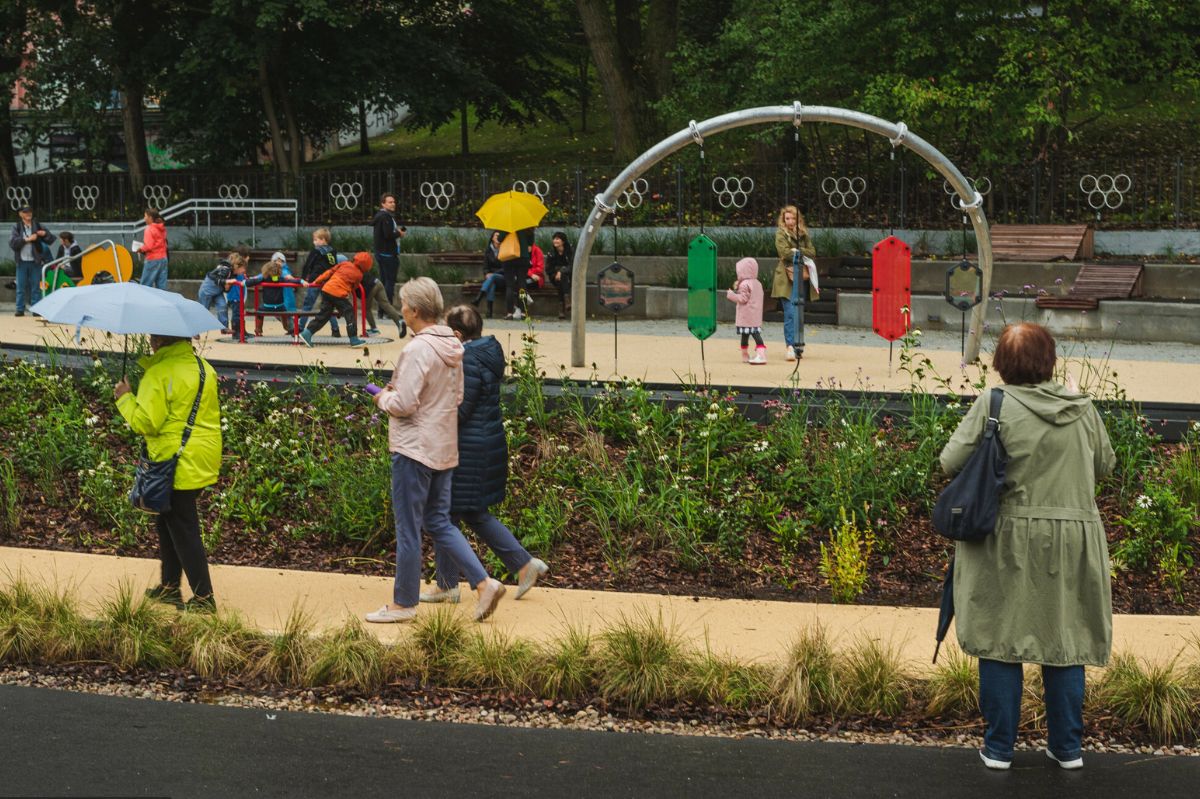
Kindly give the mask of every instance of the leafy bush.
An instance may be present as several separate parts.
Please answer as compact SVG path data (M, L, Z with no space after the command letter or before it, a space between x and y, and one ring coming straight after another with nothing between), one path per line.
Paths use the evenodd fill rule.
M1112 557L1119 565L1143 569L1157 567L1161 581L1177 593L1181 591L1186 572L1193 564L1189 534L1198 522L1194 506L1184 506L1170 485L1155 479L1145 480L1144 492L1136 497L1129 514L1118 521L1126 530L1126 535L1116 543L1112 550Z
M859 529L856 516L852 512L848 520L844 508L840 512L840 525L830 536L829 548L823 541L820 545L821 558L819 568L829 585L835 602L852 602L859 597L865 588L868 577L868 562L874 546L875 536L869 531L865 532Z

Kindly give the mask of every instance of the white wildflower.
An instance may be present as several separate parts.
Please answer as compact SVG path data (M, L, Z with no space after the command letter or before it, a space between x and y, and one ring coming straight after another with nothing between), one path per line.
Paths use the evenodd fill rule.
M1153 500L1148 496L1144 494L1140 494L1135 500L1137 507L1147 509L1153 506Z

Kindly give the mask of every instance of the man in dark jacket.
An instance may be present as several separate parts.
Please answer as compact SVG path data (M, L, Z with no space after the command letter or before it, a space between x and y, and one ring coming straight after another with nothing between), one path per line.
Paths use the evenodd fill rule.
M396 196L390 192L384 194L381 199L381 206L372 220L375 259L379 266L381 276L389 303L394 302L394 292L398 271L399 239L406 235L406 228L396 223L395 214L397 205Z
M527 307L519 301L520 293L526 284L525 280L531 266L531 249L534 242L534 228L519 230L515 234L507 233L503 236L517 235L520 246L520 256L503 262L506 296L506 319L522 319Z
M459 466L455 468L452 480L451 519L457 526L465 521L501 560L510 573L518 576L517 600L521 598L549 568L545 562L530 555L507 527L489 512L490 506L500 504L505 498L508 457L500 400L500 390L506 365L503 349L493 336L482 337L482 320L477 309L470 305L458 305L447 312L446 323L464 344L463 369L464 390L458 413ZM457 562L446 553L435 548L437 589L420 595L421 602L458 602L460 575Z
M49 260L51 243L54 239L49 230L33 219L33 212L31 206L23 205L18 210L19 218L12 229L10 236L10 247L13 251L16 268L16 317L22 317L25 313L26 305L33 305L41 299L41 265Z

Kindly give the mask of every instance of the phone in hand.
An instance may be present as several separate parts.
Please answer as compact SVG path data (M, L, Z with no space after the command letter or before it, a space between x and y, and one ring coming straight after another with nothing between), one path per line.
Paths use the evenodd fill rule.
M368 383L364 388L365 391L372 396L379 394L383 389L380 387L372 383Z

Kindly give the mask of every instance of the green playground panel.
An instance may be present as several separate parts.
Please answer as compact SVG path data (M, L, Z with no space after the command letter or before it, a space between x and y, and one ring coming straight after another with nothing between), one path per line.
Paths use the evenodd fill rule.
M688 328L695 337L702 341L714 334L717 328L717 245L704 234L700 234L690 242L688 249L687 282L688 286Z

